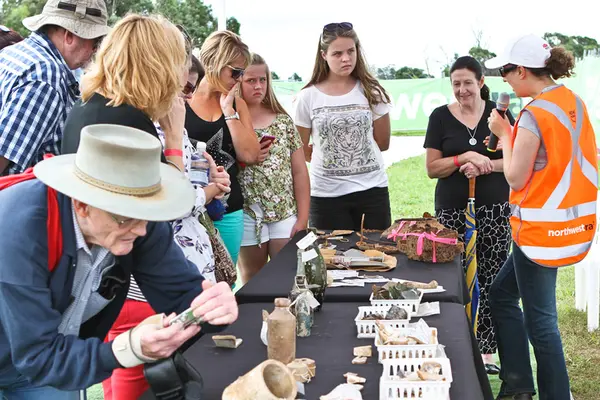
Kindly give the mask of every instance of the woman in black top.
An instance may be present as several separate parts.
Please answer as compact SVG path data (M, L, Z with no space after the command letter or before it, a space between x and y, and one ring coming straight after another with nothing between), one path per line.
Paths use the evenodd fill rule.
M508 201L509 187L503 173L502 151L489 152L484 141L491 134L486 122L496 104L489 100L489 88L485 85L481 66L474 58L468 56L457 59L451 68L450 76L454 94L458 102L438 107L430 116L425 139L427 173L429 177L438 179L435 194L435 204L436 216L442 224L463 234L465 227L465 211L469 192L468 177L477 177L475 202L478 234L476 248L480 294L477 336L488 374L496 374L500 371L492 359L497 347L488 304L488 294L489 288L497 273L508 257L511 241L511 233L509 221L510 211ZM507 115L513 124L512 116Z
M222 219L214 222L235 265L240 250L243 233L243 197L237 177L240 167L239 163L250 164L257 164L260 148L257 137L253 129L249 112L246 104L240 96L239 87L245 68L249 65L251 58L248 48L235 33L228 31L219 31L211 34L203 43L200 54L200 60L205 73L193 96L186 105L185 127L191 139L206 143L206 150L214 159L217 165L225 167L231 178L231 191L227 200L227 208Z

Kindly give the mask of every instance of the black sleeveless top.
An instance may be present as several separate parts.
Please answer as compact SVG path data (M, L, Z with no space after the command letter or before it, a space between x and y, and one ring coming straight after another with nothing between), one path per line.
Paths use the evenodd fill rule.
M217 120L213 122L206 121L200 118L187 103L186 105L186 114L185 127L192 142L197 141L205 142L207 151L213 158L218 166L224 166L230 176L231 184L231 190L227 202L228 206L226 212L229 213L243 209L243 197L237 177L239 170L239 166L230 131L223 115Z

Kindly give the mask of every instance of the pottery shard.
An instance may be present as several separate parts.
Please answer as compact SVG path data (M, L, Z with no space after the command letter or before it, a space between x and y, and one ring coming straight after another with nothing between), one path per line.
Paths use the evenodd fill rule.
M240 346L243 340L232 335L216 335L212 337L212 338L214 342L217 347L228 348L232 348L234 349Z
M316 364L314 360L307 358L302 358L300 359L296 359L287 365L287 366L293 374L296 381L304 383L309 382L315 376L316 370Z
M361 384L366 382L366 378L362 377L355 373L349 372L348 372L343 376L347 379L347 383L352 384Z
M366 364L367 360L367 357L361 356L357 356L352 360L352 364Z
M364 346L354 347L353 355L356 357L371 357L372 355L372 349L371 345L367 345L369 346Z

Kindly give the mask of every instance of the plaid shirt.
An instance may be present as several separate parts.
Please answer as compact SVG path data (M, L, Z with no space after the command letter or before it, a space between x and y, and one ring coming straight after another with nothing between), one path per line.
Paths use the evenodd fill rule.
M41 161L45 153L59 154L63 130L67 116L79 94L77 81L60 53L46 35L35 31L26 39L12 46L7 47L0 52L0 155L11 162L4 174L12 174L19 173Z

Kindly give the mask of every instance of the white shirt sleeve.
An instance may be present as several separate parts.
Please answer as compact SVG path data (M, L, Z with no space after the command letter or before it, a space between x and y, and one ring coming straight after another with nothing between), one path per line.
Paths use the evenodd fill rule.
M311 128L312 126L311 110L310 103L310 93L307 91L311 88L307 88L300 91L297 96L295 102L295 114L294 121L295 125L306 128Z
M373 121L374 121L384 116L390 112L391 106L389 103L382 103L384 102L376 104L372 109L373 109Z

